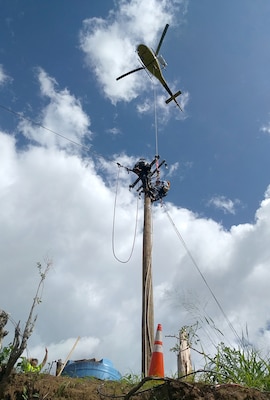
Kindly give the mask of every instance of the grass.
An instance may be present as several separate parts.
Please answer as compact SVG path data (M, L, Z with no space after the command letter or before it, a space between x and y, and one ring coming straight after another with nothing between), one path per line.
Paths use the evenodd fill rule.
M268 391L270 390L270 362L269 358L263 358L260 353L260 352L250 345L245 347L233 348L227 346L223 343L220 343L216 349L217 351L215 357L205 356L207 361L204 369L207 371L203 373L202 380L206 383L218 384L229 383L235 383L250 387Z
M214 347L213 356L206 353L203 348L200 338L197 332L201 325L197 321L196 325L186 326L182 328L186 333L190 349L200 354L204 359L205 364L201 370L195 371L192 376L183 377L185 381L189 381L200 382L206 384L223 384L232 383L241 385L250 388L255 388L262 391L270 391L270 359L269 355L263 356L261 351L257 350L250 342L248 338L248 329L245 336L242 332L242 338L239 342L239 345L235 347L225 345L222 340L217 346L212 340ZM217 337L224 337L223 333L216 327L213 320L205 317L208 329L210 328L213 332ZM180 337L174 336L178 339L177 344L170 350L178 354L180 351ZM200 350L197 349L200 345Z

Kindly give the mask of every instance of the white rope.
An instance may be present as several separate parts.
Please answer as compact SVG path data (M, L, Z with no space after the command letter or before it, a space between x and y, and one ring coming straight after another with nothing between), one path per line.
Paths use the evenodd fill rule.
M116 212L117 198L118 194L119 178L120 171L120 167L119 165L118 171L116 188L114 206L113 218L112 237L112 248L113 254L116 260L122 263L128 263L132 257L135 245L137 229L138 217L139 200L139 196L138 195L137 199L136 220L135 225L133 241L130 254L126 260L123 260L119 258L116 254L115 249L115 228Z
M154 117L155 131L155 135L156 151L156 155L158 155L158 134L157 117L157 109L156 92L156 88L154 84L153 83L154 97Z

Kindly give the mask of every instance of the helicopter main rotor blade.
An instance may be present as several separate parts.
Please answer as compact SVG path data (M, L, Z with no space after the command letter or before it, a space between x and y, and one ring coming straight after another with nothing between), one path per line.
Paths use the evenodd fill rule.
M169 24L166 24L166 25L161 36L159 43L156 50L155 55L158 55L160 48L162 44L164 38L166 34L167 30L169 26Z
M141 67L137 68L122 75L115 79L118 80L119 80L127 76L128 75L143 69L145 69L145 67Z

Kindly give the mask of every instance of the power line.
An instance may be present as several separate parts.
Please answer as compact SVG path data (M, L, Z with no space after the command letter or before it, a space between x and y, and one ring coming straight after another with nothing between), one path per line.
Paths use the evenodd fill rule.
M5 106L0 104L0 108L16 116L17 117L32 123L33 124L42 128L66 140L75 145L85 149L85 150L89 151L90 149L90 147L83 145L51 129L39 123L28 117L26 117L20 113L13 110Z

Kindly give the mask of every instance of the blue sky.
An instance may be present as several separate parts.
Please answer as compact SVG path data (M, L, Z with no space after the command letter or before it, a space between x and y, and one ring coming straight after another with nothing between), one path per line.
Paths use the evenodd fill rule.
M221 296L220 301L233 321L237 321L240 331L250 318L247 295L252 290L253 316L250 323L253 340L259 336L268 344L267 312L257 310L258 303L267 305L264 284L267 279L269 216L270 76L269 25L270 3L266 0L212 1L158 0L104 1L91 5L89 1L25 2L0 0L1 11L0 38L0 112L2 189L1 193L2 225L5 238L2 244L2 253L7 266L3 273L6 279L17 271L17 254L25 271L26 285L33 274L31 265L49 253L55 264L54 271L48 281L47 296L32 345L32 351L41 352L45 345L60 358L75 337L81 334L93 353L103 356L105 351L118 363L122 374L130 368L136 371L140 366L138 350L130 366L116 356L105 343L109 336L121 348L123 325L130 334L130 342L138 326L130 314L140 318L140 274L133 271L141 262L141 229L138 235L135 254L126 270L113 259L111 248L112 219L117 171L116 161L131 168L141 156L151 161L157 152L168 163L168 169L162 169L164 178L171 181L171 189L166 200L174 221L213 287ZM176 320L168 316L168 294L177 292L181 299L188 297L189 308L194 302L210 304L209 313L223 324L221 317L195 271L190 283L183 285L184 277L188 278L192 264L176 239L160 204L153 204L154 219L159 233L153 257L156 307L161 305L161 311L155 311L169 334L190 322L190 312L178 311ZM138 44L143 43L155 48L166 23L170 24L160 52L169 64L163 74L172 90L182 90L180 100L183 113L173 104L165 105L167 94L158 82L142 70L117 82L116 77L140 65L135 51ZM132 240L136 206L136 191L129 192L128 187L133 177L121 169L117 227L117 246L125 259ZM77 313L82 328L75 329L66 317L53 336L46 326L63 317L63 305L47 317L54 291L75 293L78 287L82 287L82 293L69 300L72 315ZM29 298L22 289L23 302L20 310L3 296L2 307L20 320ZM100 316L106 291L111 306L111 295L115 300L112 315ZM167 252L172 256L170 280L163 270ZM167 350L168 371L174 370L176 364L172 354ZM113 314L115 323L111 335L106 331ZM96 325L92 332L85 317L86 313ZM137 285L130 289L130 270ZM108 288L114 275L115 288ZM20 118L6 108L25 117ZM139 218L143 219L141 203ZM8 251L11 242L16 247ZM126 352L131 347L127 339ZM62 139L51 130L66 137ZM49 129L33 124L31 120Z
M158 149L161 157L166 159L169 165L179 164L177 170L171 178L171 199L181 206L187 207L204 216L220 220L228 228L234 224L253 220L255 211L268 183L268 155L269 133L261 128L269 126L268 104L269 100L269 76L268 71L269 55L266 49L269 31L268 25L269 5L262 1L260 7L252 2L219 3L205 1L180 5L160 51L169 64L164 74L169 83L187 94L184 116L177 116L173 105L169 104L171 114L165 124L158 122ZM2 105L36 119L41 106L47 101L40 98L35 69L39 67L58 83L59 90L66 88L81 101L83 110L90 117L93 134L92 149L103 156L110 158L113 154L123 151L130 155L152 158L155 154L154 114L152 109L146 114L136 112L136 108L147 100L151 102L154 97L150 79L142 72L126 79L125 83L112 82L105 98L103 91L107 78L113 81L114 75L109 71L114 63L123 64L123 55L116 45L103 63L101 45L93 36L93 47L86 57L80 46L80 35L86 34L87 27L83 33L83 21L88 19L90 33L96 22L92 18L101 18L105 32L112 28L118 18L119 36L128 26L119 4L112 8L111 1L95 7L82 0L79 7L70 2L66 7L61 1L52 6L42 2L29 2L25 5L13 1L3 3L1 31L2 44L1 49L3 68L13 81L2 90L5 100ZM115 86L124 85L123 89L136 84L130 79L139 80L146 90L136 90L136 99L124 102L112 93ZM155 46L167 20L162 13L155 18L157 27L149 36L154 38L151 45ZM18 121L2 111L1 119L7 127ZM131 69L139 64L135 53L129 56ZM107 77L97 79L94 68L101 69ZM143 42L144 38L138 26L137 38ZM158 96L166 96L161 87L157 87ZM214 206L213 199L219 199L219 207ZM88 58L95 58L90 66ZM227 203L232 205L230 209L225 208ZM130 42L137 41L131 35ZM115 97L116 105L110 102ZM158 116L163 112L158 109Z

